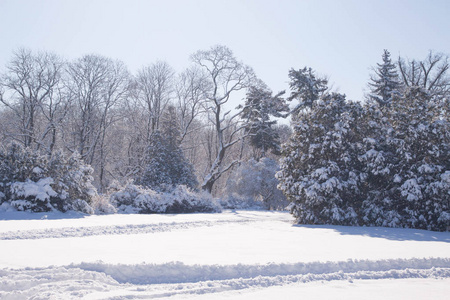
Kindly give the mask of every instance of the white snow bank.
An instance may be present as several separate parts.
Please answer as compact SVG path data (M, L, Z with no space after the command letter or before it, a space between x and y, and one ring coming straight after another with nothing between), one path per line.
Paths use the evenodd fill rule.
M43 269L7 270L0 270L0 299L6 300L11 299L17 300L22 299L67 299L80 298L93 292L101 291L105 292L111 289L111 286L118 286L116 281L102 273L87 271L75 268L55 267Z
M281 286L285 286L295 283L342 281L352 282L358 280L402 279L419 278L434 278L441 279L450 278L450 268L412 269L400 269L355 271L347 273L341 270L330 273L319 272L325 270L322 265L313 273L290 275L282 275L264 276L256 274L249 278L234 277L229 279L215 280L208 278L191 283L157 284L146 285L126 284L121 284L103 272L88 271L82 267L78 268L74 266L66 267L54 267L39 269L7 270L0 270L0 299L46 299L50 298L57 299L72 299L76 298L93 299L124 299L147 298L167 298L179 295L210 295L226 291L234 291ZM432 261L414 261L412 264L427 265ZM173 274L180 282L186 279ZM385 267L380 268L385 269L387 262L377 262ZM183 265L173 264L174 270ZM399 264L405 266L406 261ZM116 272L120 273L120 269L116 268ZM448 261L440 263L448 264Z
M121 283L143 284L182 283L212 280L222 280L244 278L252 278L260 276L271 277L294 275L315 275L353 273L357 274L357 278L363 279L378 278L389 278L394 273L403 278L409 272L393 272L411 269L420 270L424 269L443 268L442 278L450 276L450 258L425 258L423 259L393 259L372 261L368 260L353 260L333 262L320 262L285 264L270 263L263 265L246 265L242 264L230 265L186 265L181 262L174 262L163 264L142 264L132 265L96 263L82 263L78 265L71 265L70 267L107 274ZM329 278L329 275L323 277Z

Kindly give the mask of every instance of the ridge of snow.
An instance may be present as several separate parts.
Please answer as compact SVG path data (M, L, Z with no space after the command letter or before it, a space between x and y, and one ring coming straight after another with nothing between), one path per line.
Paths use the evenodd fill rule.
M424 278L430 278L443 279L450 278L450 259L429 258L425 259L367 261L356 261L298 264L290 265L301 273L286 274L294 270L281 271L286 265L248 266L241 265L229 266L186 266L181 263L174 263L157 266L145 265L130 265L127 270L124 265L107 265L100 263L67 266L17 270L5 269L0 270L0 299L27 299L31 296L39 298L57 297L62 298L79 298L89 296L94 300L99 295L103 300L107 294L114 293L114 299L124 299L133 298L139 295L143 297L160 298L178 295L195 294L209 294L227 291L277 286L283 286L294 283L307 283L317 281L341 281L393 279ZM171 283L148 282L148 278L156 278L160 270L166 270L162 278L170 279ZM192 274L177 274L176 269L191 269ZM130 275L137 271L137 279L130 280L134 275ZM96 268L100 269L106 267L105 273L99 270L88 270ZM205 277L205 268L209 269ZM128 274L128 280L122 281ZM124 298L118 298L121 293Z
M248 265L243 264L227 265L187 265L181 262L173 262L161 264L138 264L134 265L112 264L106 264L102 262L89 263L85 263L70 265L69 268L79 268L88 271L100 272L110 276L120 283L145 284L155 284L184 283L211 280L224 280L236 278L251 278L259 276L281 276L315 274L350 273L357 273L361 271L374 272L386 272L394 270L418 269L446 268L450 273L450 258L414 258L412 259L359 260L316 262L303 263L303 262L290 264L284 263L275 263Z

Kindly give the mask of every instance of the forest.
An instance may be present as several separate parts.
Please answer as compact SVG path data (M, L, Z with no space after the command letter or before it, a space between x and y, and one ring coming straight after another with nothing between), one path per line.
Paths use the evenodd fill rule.
M124 212L145 213L210 212L230 208L289 209L299 223L407 227L446 231L450 220L450 140L449 105L450 84L448 56L431 51L424 60L393 59L386 49L369 78L366 97L353 102L331 88L327 79L308 67L286 70L290 90L274 92L226 46L218 45L193 53L190 58L191 66L181 73L176 73L169 63L160 61L145 66L132 75L123 62L98 55L86 55L70 62L54 53L17 49L4 69L0 69L0 202L3 209L39 211L76 210L88 213Z

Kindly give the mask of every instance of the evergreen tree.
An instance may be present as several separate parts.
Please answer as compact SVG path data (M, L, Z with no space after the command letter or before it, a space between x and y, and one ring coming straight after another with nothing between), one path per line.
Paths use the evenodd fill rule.
M279 187L291 202L290 209L298 222L310 224L358 224L358 217L357 213L362 200L359 196L360 166L357 158L360 153L358 140L362 137L357 135L361 113L361 105L352 103L346 103L345 96L338 94L331 94L323 97L311 104L311 110L298 115L298 119L294 122L294 132L290 140L284 145L283 152L284 157L281 162L281 170L276 174L280 182Z
M358 104L346 102L342 96L336 95L322 97L312 105L311 109L298 115L298 119L294 124L294 134L284 147L281 171L277 173L280 183L279 187L291 201L290 209L300 223L326 223L331 224L406 227L445 231L450 221L450 124L448 120L448 103L446 99L433 98L427 91L417 87L406 89L403 96L393 98L388 109L371 101L363 107Z
M179 134L175 109L172 106L164 116L161 126L161 131L157 130L152 135L146 152L145 165L143 172L136 180L138 184L152 189L161 190L171 189L178 185L185 185L193 189L197 187L198 183L195 176L193 167L186 159L178 142Z
M260 85L250 87L248 91L246 100L241 118L247 121L246 131L249 135L250 145L256 149L260 150L259 154L256 158L258 161L260 157L265 157L267 151L270 150L275 154L279 154L280 148L280 138L273 126L278 122L275 120L271 120L271 117L286 118L289 111L289 108L285 100L280 96L284 94L284 90L273 97L272 93L265 84L260 83Z
M396 144L392 142L392 136L393 130L389 119L385 117L384 107L380 107L377 102L368 102L364 107L364 115L361 124L361 132L362 138L360 142L362 146L362 153L358 158L361 168L361 174L362 178L360 186L361 198L364 199L361 207L360 216L363 224L371 226L380 226L397 227L401 226L402 218L397 207L397 198L395 195L396 183L392 176L395 172L398 165L398 158L395 153L396 151Z
M40 180L48 177L47 157L39 155L37 151L34 151L29 148L25 148L18 143L13 143L0 151L0 202L13 202L17 203L16 208L23 210L43 211L47 211L51 210L49 195L43 192L38 202L31 194L25 193L23 186L16 183L30 183L29 187L32 183L36 183ZM48 182L41 182L47 191L48 189Z
M75 210L93 213L92 209L87 206L92 206L96 197L98 196L97 191L93 184L94 179L93 177L94 169L83 161L79 152L75 152L67 158L62 151L57 151L50 159L48 164L49 174L54 182L53 189L60 195L59 199L55 199L54 204L55 208L62 211Z
M327 90L328 79L322 78L318 78L315 73L311 68L305 67L302 69L297 70L291 69L288 75L290 80L290 84L291 94L287 101L291 101L295 99L299 101L299 104L294 108L292 112L294 116L298 113L300 109L307 107L311 107L315 101L319 99Z
M400 95L399 91L401 86L399 80L395 65L391 61L390 53L385 49L382 58L382 63L377 65L378 67L374 70L375 74L371 76L369 84L371 91L369 95L369 98L375 101L382 106L389 105L393 97Z
M392 137L389 141L396 150L395 154L396 164L395 172L391 172L393 181L397 183L395 193L397 200L398 209L404 218L403 226L426 229L445 230L450 221L450 124L448 119L442 118L442 104L445 100L437 98L432 99L429 92L418 87L406 89L405 94L392 102L392 108L386 114L392 126Z

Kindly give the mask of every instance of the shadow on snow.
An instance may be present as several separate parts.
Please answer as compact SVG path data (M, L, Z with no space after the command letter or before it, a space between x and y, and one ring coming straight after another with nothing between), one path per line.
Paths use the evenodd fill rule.
M73 211L64 212L66 213L60 212L42 212L38 213L34 212L12 211L0 211L0 221L19 220L43 220L48 219L48 220L71 219L82 219L90 215Z
M327 225L300 225L294 225L294 227L298 227L316 229L331 229L343 235L356 235L387 239L389 240L406 241L428 241L450 243L450 232L440 232L417 229L377 227L355 227L349 226Z

